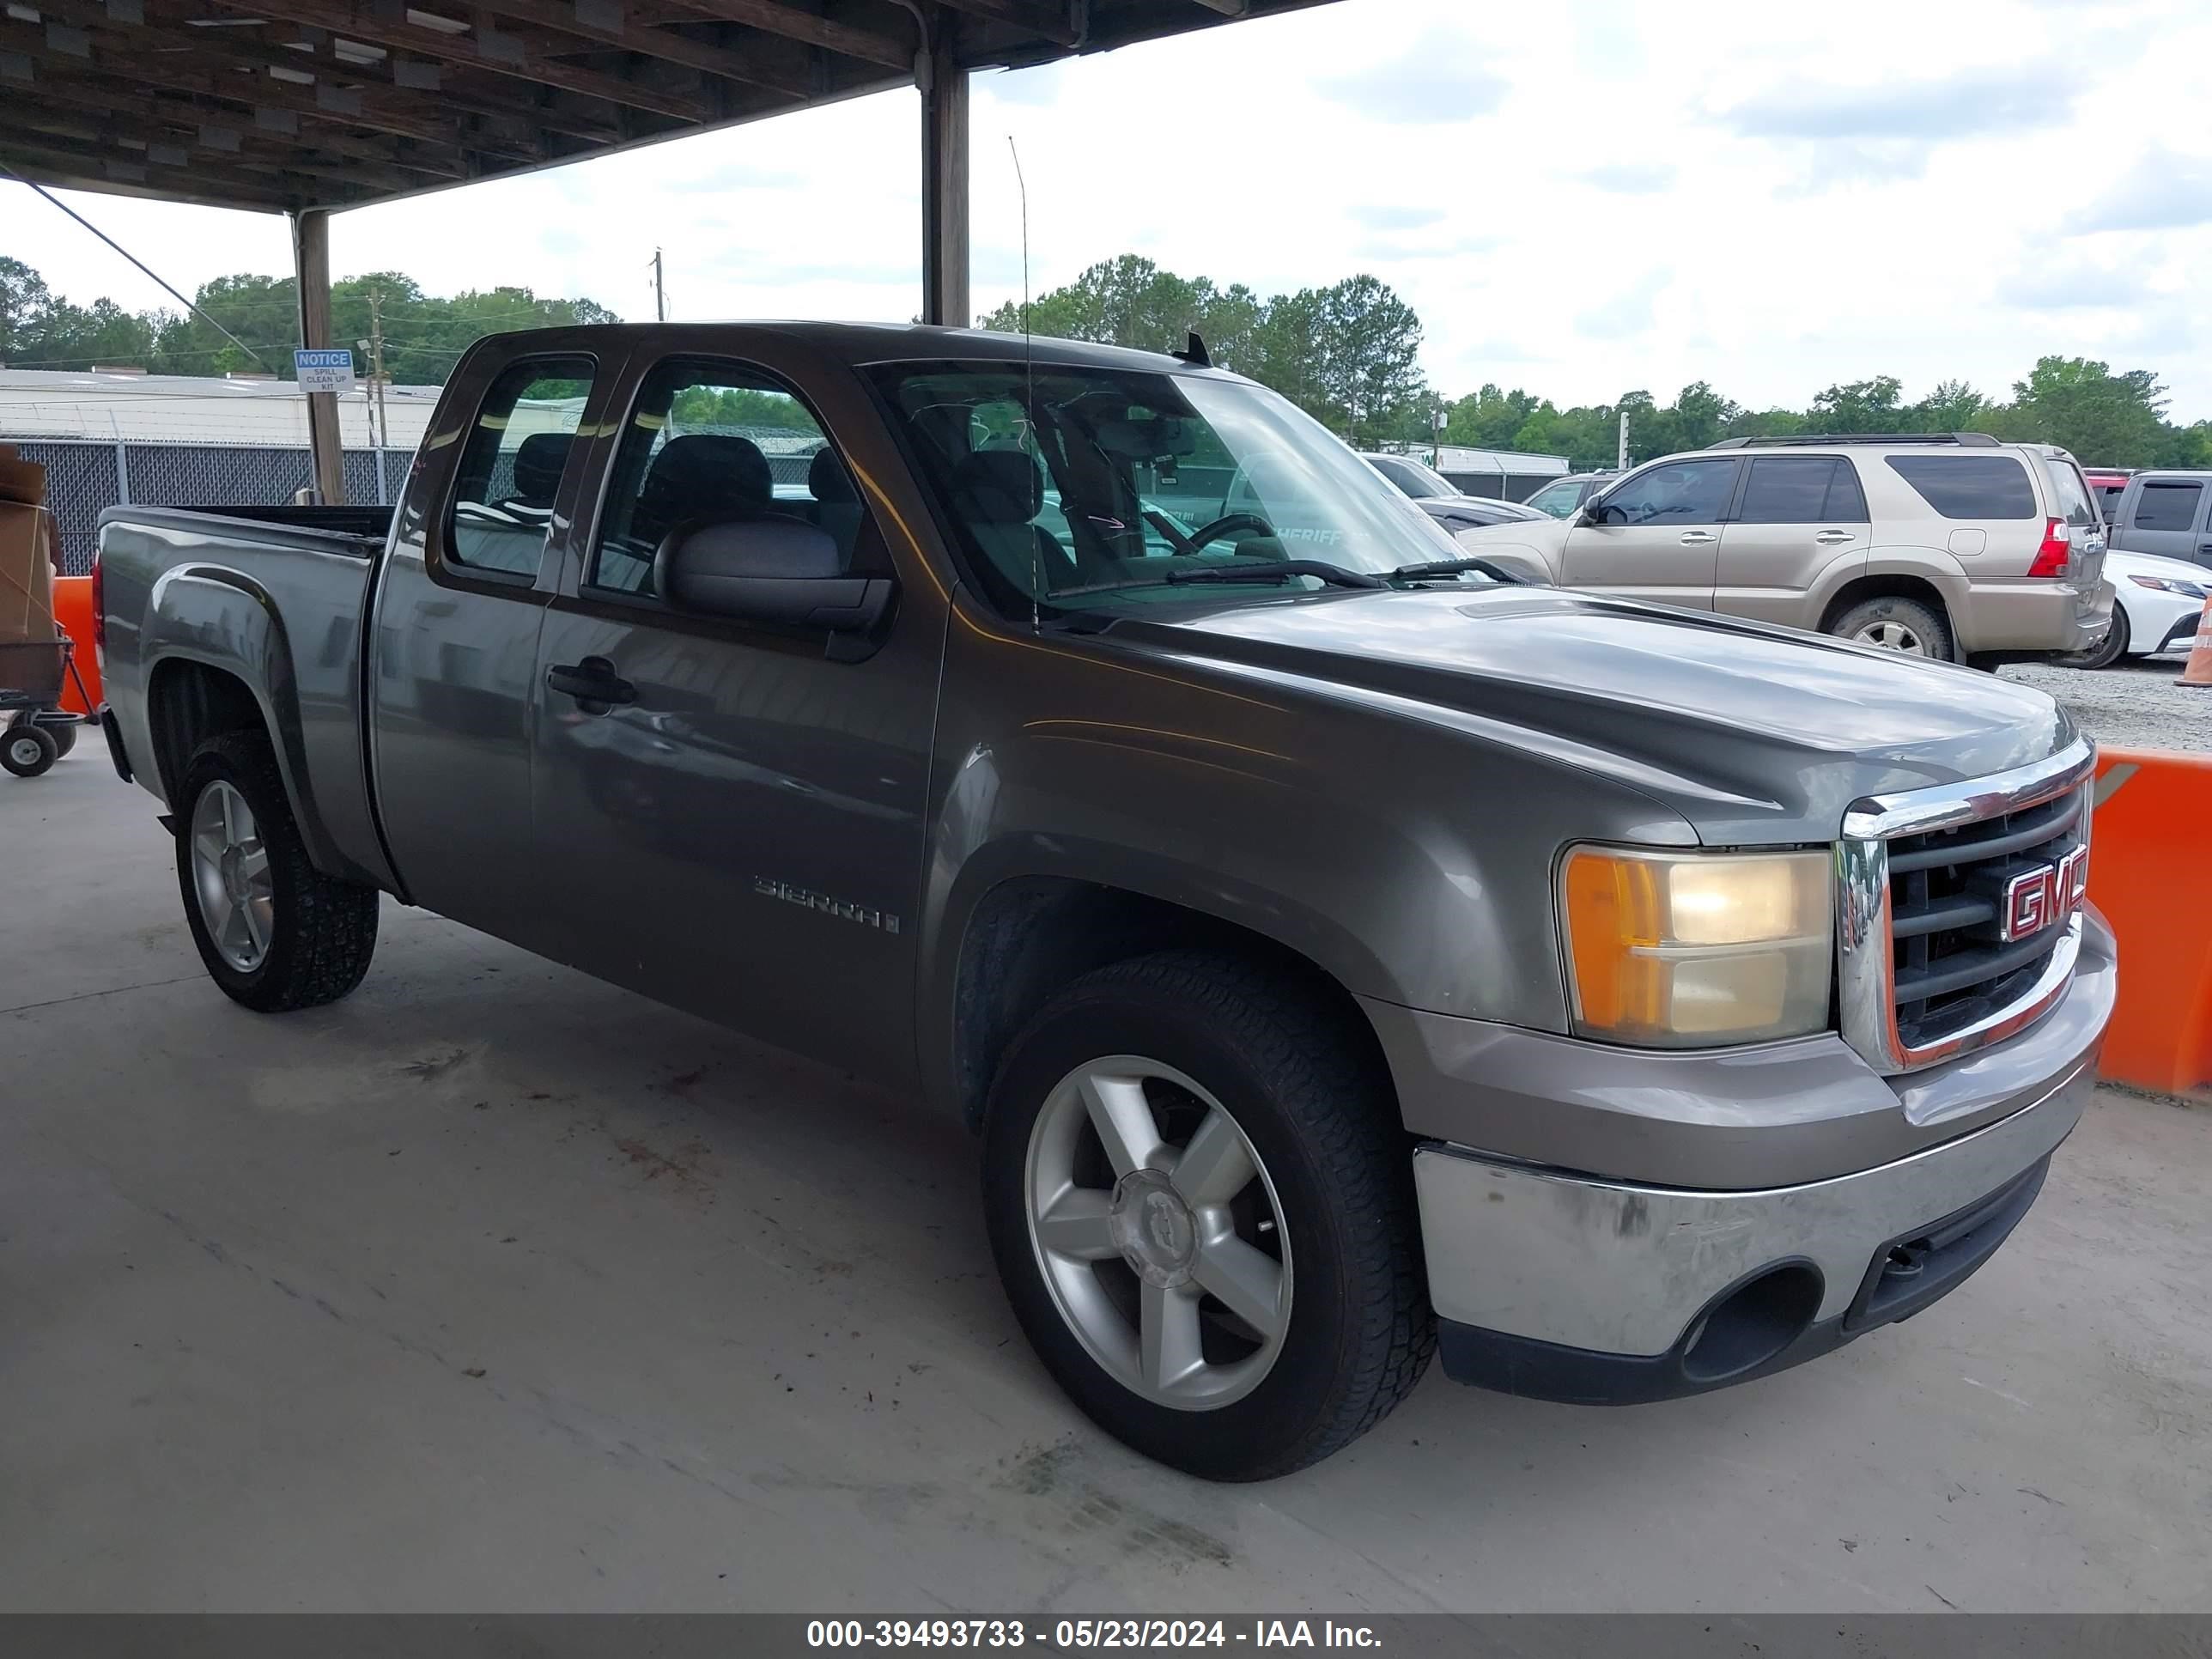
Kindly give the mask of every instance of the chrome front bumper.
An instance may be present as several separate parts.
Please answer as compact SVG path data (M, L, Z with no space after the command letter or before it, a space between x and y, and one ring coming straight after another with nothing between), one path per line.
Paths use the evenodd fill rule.
M1978 1268L2033 1202L2046 1160L2076 1124L2095 1085L2095 1057L2115 992L2108 933L2092 917L2086 970L2041 1024L1932 1078L1866 1080L1881 1089L1903 1124L1919 1090L1938 1083L1948 1094L1990 1097L1946 1099L1943 1123L1972 1125L1999 1101L2012 1109L1908 1154L1852 1171L1758 1188L1656 1183L1590 1174L1449 1142L1423 1146L1413 1156L1431 1299L1441 1321L1446 1370L1461 1380L1548 1398L1617 1404L1698 1391L1783 1368L1928 1304ZM1784 1078L1760 1076L1759 1100L1682 1102L1674 1139L1659 1140L1674 1169L1720 1117L1735 1133L1713 1149L1735 1153L1760 1114L1771 1113L1786 1141L1793 1127ZM1767 1050L1771 1070L1802 1064L1822 1087L1835 1055L1810 1046ZM1565 1117L1589 1111L1574 1076L1559 1073L1555 1087ZM1624 1116L1618 1128L1650 1144L1644 1131L1670 1127Z

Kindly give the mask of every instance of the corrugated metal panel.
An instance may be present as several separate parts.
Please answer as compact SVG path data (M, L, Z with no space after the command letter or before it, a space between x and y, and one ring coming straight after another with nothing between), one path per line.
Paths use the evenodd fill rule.
M1565 476L1570 470L1568 459L1563 456L1489 450L1447 446L1442 447L1434 469L1448 475L1455 473L1482 473L1534 477Z
M294 383L193 377L63 373L0 369L0 439L40 437L196 444L305 445L308 442L305 397ZM383 404L391 428L386 447L411 451L423 436L440 392L438 386L386 386ZM339 399L343 444L349 449L372 447L372 412L368 397L358 392Z

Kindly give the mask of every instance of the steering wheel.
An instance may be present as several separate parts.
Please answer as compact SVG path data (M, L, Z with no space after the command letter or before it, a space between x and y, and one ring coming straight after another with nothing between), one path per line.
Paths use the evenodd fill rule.
M1255 514L1245 511L1224 514L1190 534L1188 540L1193 547L1201 547L1236 530L1245 529L1269 537L1276 535L1274 526Z

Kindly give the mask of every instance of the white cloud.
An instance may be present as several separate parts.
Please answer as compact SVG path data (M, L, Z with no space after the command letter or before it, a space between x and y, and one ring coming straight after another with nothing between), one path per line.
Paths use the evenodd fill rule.
M2143 273L2136 268L2076 262L2039 265L2014 274L1999 285L1996 295L2003 302L2027 309L2049 311L2130 307L2142 302L2151 292Z
M1390 125L1461 123L1492 112L1504 100L1510 84L1488 67L1492 56L1482 40L1445 28L1432 27L1421 33L1396 54L1355 70L1322 77L1316 84L1322 94L1370 119ZM1378 32L1370 38L1389 39L1390 34Z
M1674 279L1672 270L1662 267L1647 272L1627 288L1576 315L1575 326L1583 336L1598 340L1618 340L1648 332L1656 321L1656 301Z
M2077 234L2118 231L2144 231L2189 228L2212 222L2212 159L2158 148L2143 155L2127 173L2102 189L2069 216L2066 228Z
M2212 180L2201 83L2212 56L2212 12L2199 0L2130 0L2116 13L2016 0L1861 0L1841 31L1832 9L1700 0L1691 26L1636 0L1558 0L1540 30L1491 27L1463 0L1347 1L973 82L973 278L978 313L1021 293L1021 216L1006 139L1015 137L1028 178L1030 287L1039 293L1122 251L1268 295L1370 270L1419 312L1431 380L1455 395L1492 379L1574 403L1705 380L1747 405L1802 404L1826 384L1895 374L1912 396L1954 376L2000 393L2048 351L2081 352L2158 371L2182 420L2212 416L2212 335L2191 328L2199 273L2212 266ZM663 248L675 315L910 317L919 307L918 112L911 92L873 97L545 173L337 216L332 248L339 274L402 268L437 293L514 282L649 316L651 253ZM216 275L289 268L282 219L78 195L73 203L186 291ZM26 192L0 183L7 248L81 301L105 293L133 307L173 303L113 254Z
M1678 178L1678 169L1668 163L1612 162L1585 169L1577 176L1584 183L1612 193L1638 195L1652 193L1669 188Z

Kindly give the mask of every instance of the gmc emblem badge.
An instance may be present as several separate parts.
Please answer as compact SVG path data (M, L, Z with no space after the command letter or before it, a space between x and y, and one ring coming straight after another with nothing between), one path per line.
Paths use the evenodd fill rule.
M2085 845L2073 849L2055 866L2045 866L2010 878L2004 889L2000 920L2001 939L2008 944L2029 937L2067 919L2079 908L2086 897L2088 848Z

